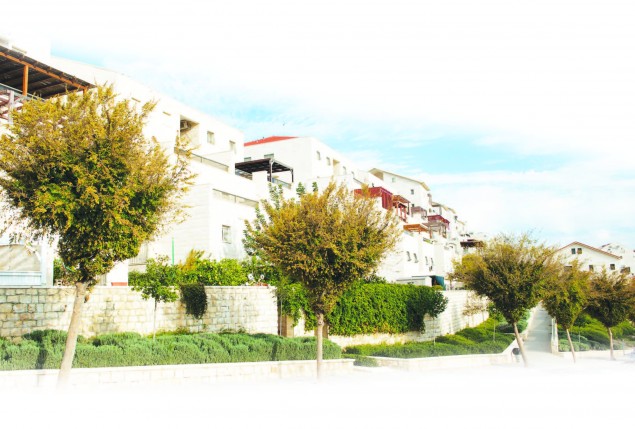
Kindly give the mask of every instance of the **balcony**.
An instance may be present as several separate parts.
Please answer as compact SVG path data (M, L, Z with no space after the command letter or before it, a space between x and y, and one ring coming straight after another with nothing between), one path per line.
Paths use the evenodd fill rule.
M427 216L425 223L428 227L431 233L437 233L443 236L443 237L447 237L447 229L450 223L447 219L440 215L431 215Z
M382 209L383 208L387 210L395 209L398 217L404 222L407 222L408 210L410 202L402 196L398 195L394 195L383 187L371 187L367 189L368 195L373 198L381 198ZM358 195L362 195L363 191L362 189L355 189L354 192Z

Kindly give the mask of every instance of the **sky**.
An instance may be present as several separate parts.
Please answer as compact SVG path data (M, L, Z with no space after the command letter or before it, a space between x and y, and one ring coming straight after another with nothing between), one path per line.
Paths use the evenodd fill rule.
M488 234L531 232L536 238L557 246L576 240L596 247L613 241L635 249L635 24L635 4L629 0L578 1L458 0L431 1L383 0L329 0L133 1L25 0L2 6L4 16L27 17L3 22L0 31L17 37L49 40L52 54L119 71L244 131L246 141L273 135L316 137L366 169L376 167L425 181L431 189L434 199L454 208L472 231Z

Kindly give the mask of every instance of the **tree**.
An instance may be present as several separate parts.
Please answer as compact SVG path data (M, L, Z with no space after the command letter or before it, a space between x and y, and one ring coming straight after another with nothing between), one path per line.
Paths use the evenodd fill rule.
M525 365L529 366L522 339L518 331L517 323L527 311L536 306L541 299L543 291L557 273L557 267L553 255L553 249L538 243L526 234L518 236L508 235L499 235L484 246L478 249L477 253L466 255L461 262L456 262L454 278L464 282L466 288L473 290L479 295L487 297L513 328Z
M570 330L577 318L582 312L587 304L589 285L589 272L582 270L581 265L579 261L573 260L571 266L563 267L545 292L542 302L549 315L556 320L557 324L564 328L565 330L574 362L576 362L575 350L570 335Z
M586 311L589 315L599 320L608 330L610 345L610 358L615 361L612 332L611 328L627 320L632 313L635 306L635 284L625 273L609 273L604 269L592 276L590 282L589 301Z
M382 212L365 189L361 194L354 194L344 186L332 183L321 193L314 187L313 192L298 195L297 199L283 199L280 189L272 188L271 201L262 201L263 213L259 211L253 223L246 223L244 246L250 253L257 255L264 261L276 267L293 282L300 283L305 290L309 305L317 318L317 375L321 378L322 346L324 316L330 313L342 293L356 281L368 275L377 267L386 251L394 247L400 234L397 218L391 212Z
M147 139L143 133L144 124L154 105L149 102L140 107L128 100L118 98L110 85L82 93L71 93L54 99L28 101L20 112L13 112L13 122L0 140L0 184L4 201L11 210L6 222L35 239L58 238L57 250L64 266L73 272L76 292L58 384L64 386L69 376L76 345L82 307L88 290L95 284L97 277L106 273L117 263L137 255L141 244L158 231L164 220L173 220L178 212L177 198L185 191L191 177L182 158L171 164L156 139Z
M154 301L153 326L153 342L155 341L156 333L156 325L157 307L160 302L175 302L180 296L175 288L176 282L176 277L174 267L168 266L167 262L168 258L165 256L155 259L149 259L146 264L146 270L145 275L138 275L131 273L129 282L133 290L141 293L142 298L146 300L152 298Z

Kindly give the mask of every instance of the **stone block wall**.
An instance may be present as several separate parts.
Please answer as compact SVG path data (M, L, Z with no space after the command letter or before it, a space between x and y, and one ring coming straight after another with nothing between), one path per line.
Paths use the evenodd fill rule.
M184 305L179 301L172 303L159 303L157 310L156 327L157 331L184 328L192 332L219 332L225 330L243 330L250 333L263 333L278 334L277 304L273 287L241 286L211 286L206 288L208 300L208 310L201 320L186 314ZM74 297L74 288L66 287L10 287L0 289L0 337L15 338L34 330L45 329L68 330ZM143 334L151 334L153 325L154 300L142 300L140 293L132 291L129 287L95 287L88 300L84 305L80 335L90 337L98 334L118 332L137 332Z

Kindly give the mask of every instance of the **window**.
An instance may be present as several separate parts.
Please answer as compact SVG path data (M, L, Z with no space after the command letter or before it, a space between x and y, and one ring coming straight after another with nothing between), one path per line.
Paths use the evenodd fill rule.
M320 151L316 151L316 154L317 160L321 160L321 155Z
M215 144L215 137L213 132L209 131L207 133L207 143L212 145Z
M429 265L428 257L426 255L425 257L425 264L428 265Z
M410 189L410 194L413 195L414 195L415 191L414 193L414 189Z
M251 161L252 158L250 157L246 157L245 156L244 161Z
M222 241L225 243L231 243L231 227L227 225L222 225Z
M594 271L594 267L593 265L589 265L589 271L593 272Z
M411 261L411 256L409 251L406 252L407 260L407 261Z
M331 165L331 161L330 157L328 157L326 158L327 164L328 165L330 166Z
M581 248L577 248L577 254L582 254L582 249Z
M430 265L434 265L434 261L432 257L430 259L431 262Z
M392 183L396 183L396 178L394 177L391 178Z
M272 159L274 158L274 154L272 153L268 154L266 154L265 153L264 158L268 159Z
M414 260L415 261L413 262L418 263L418 258L416 253L413 254Z
M236 151L236 144L235 142L230 140L229 142L230 150L235 153Z
M571 248L571 254L575 255L576 254L576 250L575 248Z
M347 170L346 167L343 167L343 174L346 175L347 174Z
M615 270L616 268L615 264L610 264L610 270Z

